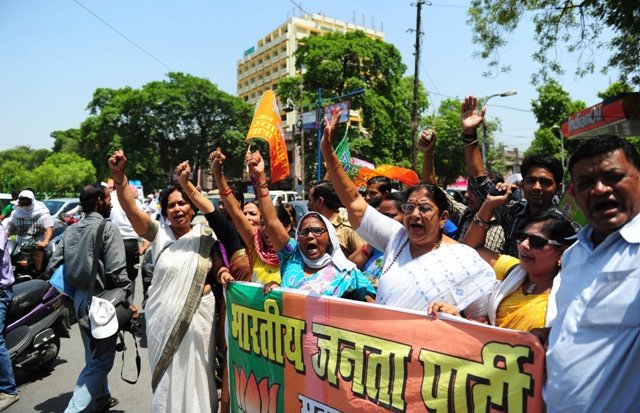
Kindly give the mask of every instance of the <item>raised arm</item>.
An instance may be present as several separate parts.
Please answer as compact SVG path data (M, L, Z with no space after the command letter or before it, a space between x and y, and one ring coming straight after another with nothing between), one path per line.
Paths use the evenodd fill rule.
M367 207L367 202L360 194L357 189L344 170L332 146L334 132L341 115L341 110L338 108L331 111L331 121L325 120L325 126L321 142L321 149L326 165L328 174L339 198L347 210L350 223L354 230L359 227Z
M177 179L182 188L188 195L188 196L197 208L205 214L213 212L215 208L212 202L208 198L203 195L201 191L197 189L189 179L191 172L189 161L184 161L175 168Z
M269 238L276 252L283 249L289 241L290 237L288 232L284 226L277 217L277 212L269 194L268 186L264 172L264 161L260 153L257 151L254 153L247 152L245 160L254 185L256 197L264 221L266 234Z
M213 176L219 191L220 196L220 200L223 204L225 209L234 223L244 243L247 248L252 248L253 244L253 238L254 228L249 221L244 215L239 202L235 197L232 190L229 186L223 173L223 165L226 158L219 147L209 155L210 165L210 170Z
M426 184L437 185L437 178L435 170L435 152L436 134L433 129L429 129L422 132L418 142L418 147L423 151L422 174L422 182Z
M461 106L461 112L460 119L462 131L462 137L464 144L464 153L467 169L467 175L471 177L481 176L485 176L486 173L481 153L478 146L477 128L484 122L484 115L486 111L486 107L481 110L477 110L477 98L474 96L467 96Z
M463 242L473 248L477 249L481 247L485 244L486 235L489 228L491 219L496 208L506 203L510 198L513 189L512 185L504 183L496 183L496 189L501 193L497 195L488 195L471 222L464 237Z
M134 196L132 191L126 190L128 185L128 180L124 172L127 161L123 151L118 150L109 158L108 162L113 178L118 200L137 234L141 236L146 233L151 222L151 218L142 209L137 207Z

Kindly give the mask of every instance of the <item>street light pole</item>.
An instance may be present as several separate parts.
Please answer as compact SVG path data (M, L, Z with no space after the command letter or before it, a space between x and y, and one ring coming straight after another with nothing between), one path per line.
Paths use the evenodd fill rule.
M487 131L486 124L483 120L483 127L482 144L481 149L482 147L482 155L483 165L486 170L486 145ZM501 93L499 93L488 96L482 104L486 107L489 100L494 97L505 97L514 95L518 94L516 90L512 90Z
M364 93L366 89L359 89L348 92L340 96L324 98L322 96L322 90L320 87L317 92L317 120L316 124L317 130L317 182L322 179L321 171L322 167L322 156L320 146L323 130L323 103L330 102L359 95Z
M565 160L564 141L564 137L562 134L561 127L556 124L551 127L552 133L553 133L560 139L561 145L561 163L564 170L565 167Z

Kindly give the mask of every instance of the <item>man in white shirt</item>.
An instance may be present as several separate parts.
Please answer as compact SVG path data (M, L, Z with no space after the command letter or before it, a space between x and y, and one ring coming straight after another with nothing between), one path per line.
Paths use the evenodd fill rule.
M578 241L565 252L556 296L557 316L551 328L547 356L547 380L544 394L548 412L624 412L637 411L637 384L640 378L640 157L637 149L624 139L609 136L594 138L584 142L573 154L569 162L572 186L576 201L590 223L577 234Z
M117 197L117 193L114 190L111 194L112 211L111 209L111 221L116 225L122 236L124 243L126 258L126 266L127 274L131 282L131 302L133 302L135 290L135 282L138 272L140 260L140 256L148 246L148 242L142 240L134 230L130 222L121 206ZM143 209L141 202L136 197L135 202L138 208ZM134 196L137 196L137 188L134 192ZM130 188L136 188L131 185Z

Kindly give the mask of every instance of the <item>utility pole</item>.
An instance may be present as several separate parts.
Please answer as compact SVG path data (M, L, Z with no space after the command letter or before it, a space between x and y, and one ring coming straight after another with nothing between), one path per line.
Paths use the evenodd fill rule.
M419 79L420 47L421 49L420 41L422 33L421 30L421 13L422 5L426 3L424 0L420 0L415 4L417 7L417 13L415 35L416 33L415 47L414 84L413 91L412 114L412 169L417 171L417 145L418 123L418 101Z

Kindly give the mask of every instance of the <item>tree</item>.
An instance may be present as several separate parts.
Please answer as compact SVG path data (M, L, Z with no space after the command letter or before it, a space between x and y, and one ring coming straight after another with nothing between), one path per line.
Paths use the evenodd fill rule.
M603 91L598 93L597 96L604 100L621 94L635 92L633 87L624 82L612 82L607 89Z
M109 175L106 160L113 150L122 148L129 159L129 177L141 179L146 186L156 188L161 187L171 180L175 164L190 159L194 173L208 166L208 153L217 146L221 146L230 157L237 159L242 157L246 148L242 142L251 120L251 107L238 98L221 91L209 80L180 73L168 73L168 80L150 82L139 89L127 87L116 89L101 88L96 90L88 107L90 115L81 125L79 152L92 160L101 178ZM228 167L233 175L242 173L242 163L231 163Z
M527 154L538 153L543 153L552 154L560 158L561 146L559 132L556 128L572 114L586 108L585 102L578 100L572 100L569 95L556 80L550 80L537 88L538 94L538 98L531 101L532 110L540 127L535 133L534 138L530 146L525 153Z
M47 158L43 163L32 171L28 176L28 186L33 187L36 191L43 192L51 192L59 194L64 193L79 193L83 186L96 181L96 170L90 161L74 153L54 153Z
M522 0L499 1L493 0L472 0L469 10L469 22L473 27L473 41L480 46L479 57L488 60L490 71L508 70L508 66L500 66L500 52L509 42L508 38L524 19L532 19L535 29L533 38L540 48L533 54L533 59L540 64L540 72L532 75L534 83L548 80L551 74L563 74L558 49L564 46L569 53L578 55L575 75L582 76L593 72L595 68L594 57L604 51L610 54L608 64L600 69L604 74L611 68L619 69L621 78L640 85L640 50L637 46L640 41L640 26L638 22L640 3L634 0L584 0L576 2L569 0L526 1ZM614 33L608 42L602 34L609 32Z
M0 151L0 184L5 190L18 189L30 186L28 178L29 171L31 171L41 164L49 156L51 152L45 149L35 149L25 146L18 146L18 147L3 151Z
M79 149L80 133L80 129L73 128L65 131L53 131L50 135L54 140L53 152L78 153Z
M423 128L433 128L437 133L435 167L439 182L443 187L454 181L459 176L467 176L466 165L464 154L464 144L461 138L460 115L461 102L456 99L447 99L442 101L437 111L427 116L423 124ZM504 159L504 149L493 149L493 132L499 129L499 122L487 122L487 169L503 173L506 163ZM481 128L477 133L482 134Z
M326 98L340 96L355 90L364 89L364 93L350 98L351 110L360 110L363 120L363 129L351 127L348 132L352 155L378 164L388 163L409 167L411 163L411 125L412 79L401 77L406 69L399 52L393 45L367 37L364 33L359 31L346 33L329 33L322 36L309 36L295 53L297 68L306 67L302 79L304 95L303 104L315 105L317 90L322 88L322 96ZM305 164L313 170L316 165L315 158L317 151L315 134L307 133L305 137ZM295 79L279 88L279 99L291 98L296 102L300 102L299 82ZM420 114L427 108L426 92L420 87L419 102ZM346 130L342 124L336 135L341 136Z

